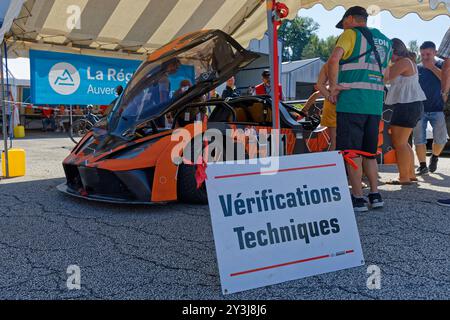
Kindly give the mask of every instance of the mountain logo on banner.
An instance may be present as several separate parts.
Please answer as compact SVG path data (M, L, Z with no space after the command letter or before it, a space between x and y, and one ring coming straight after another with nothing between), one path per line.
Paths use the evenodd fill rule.
M57 93L63 95L70 95L76 92L80 85L80 76L78 71L71 63L62 62L54 65L51 69L48 77L49 83L53 90Z
M61 77L57 77L56 82L55 80L55 85L62 85L69 86L73 86L75 85L73 81L73 79L68 70L66 69Z

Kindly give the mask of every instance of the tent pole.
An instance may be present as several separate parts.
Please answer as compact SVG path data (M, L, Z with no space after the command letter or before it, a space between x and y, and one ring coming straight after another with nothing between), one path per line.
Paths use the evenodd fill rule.
M8 57L8 51L6 42L4 42L4 55L5 59L6 87L5 94L6 92L6 100L11 101L13 101L13 99L9 99L12 97L12 84L10 88L9 79ZM8 102L7 105L7 110L10 116L9 121L9 137L11 145L12 145L12 141L14 137L13 134L13 129L14 111L12 107L10 102Z
M0 71L1 91L0 95L2 110L2 121L3 131L4 149L5 169L4 176L9 179L9 171L8 150L8 146L7 123L6 104L5 99L6 101L4 94L5 90L4 75L3 68L4 48L3 43L1 44L0 53L0 61L1 61L0 65L1 65Z
M273 125L273 129L280 129L279 108L279 80L278 41L277 30L276 26L273 21L276 0L266 0L267 16L267 22L269 38L269 54L271 78L271 97L272 103Z

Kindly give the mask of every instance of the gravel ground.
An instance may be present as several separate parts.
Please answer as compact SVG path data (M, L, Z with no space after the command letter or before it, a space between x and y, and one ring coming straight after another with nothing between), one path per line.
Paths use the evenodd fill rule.
M356 215L366 262L366 266L290 282L223 297L221 292L208 207L176 204L145 206L125 206L86 202L60 194L55 187L65 181L61 162L73 146L68 138L56 135L35 135L30 139L16 141L14 145L27 151L27 177L0 181L0 299L301 299L450 299L450 210L434 205L437 198L450 197L450 158L441 158L438 173L424 177L418 186L381 186L387 204L383 210ZM66 285L68 265L78 265L81 269L81 290L68 290ZM369 290L366 285L368 266L373 264L381 268L381 290ZM382 181L395 178L395 168L388 166L381 168Z

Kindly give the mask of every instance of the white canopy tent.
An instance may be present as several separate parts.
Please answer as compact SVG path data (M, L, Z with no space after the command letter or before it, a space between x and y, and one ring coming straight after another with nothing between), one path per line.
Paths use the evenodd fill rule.
M149 53L178 36L201 29L219 29L228 33L246 48L251 39L261 39L268 29L271 46L271 68L274 79L272 91L275 116L274 127L278 129L278 97L277 93L278 87L274 83L278 82L277 41L273 41L276 36L276 30L272 19L275 0L85 0L11 0L0 30L0 44L6 43L9 57L26 57L30 49L100 55L136 59L142 59ZM414 12L426 21L440 15L450 15L450 0L379 0L375 2L367 0L279 0L290 9L287 18L292 20L300 8L309 8L319 3L330 10L338 6L348 7L356 5L367 7L368 11L376 13L382 10L389 10L395 17L400 18L409 13ZM7 150L6 127L4 119L4 128L5 150ZM5 106L2 88L0 97L5 115ZM3 68L0 68L3 89ZM8 176L8 167L6 163L6 176Z
M168 42L177 36L201 29L220 29L228 33L245 47L253 39L261 39L268 28L265 0L89 0L12 0L3 25L0 31L0 43L4 35L10 49L9 56L27 56L29 48L49 50L120 56L127 55L139 58ZM309 8L319 3L330 10L338 6L349 7L355 5L365 6L372 12L379 10L388 10L396 17L400 18L409 13L416 12L423 20L429 20L438 15L450 15L450 0L381 0L377 1L333 0L280 0L291 9L288 18L293 19L300 8Z

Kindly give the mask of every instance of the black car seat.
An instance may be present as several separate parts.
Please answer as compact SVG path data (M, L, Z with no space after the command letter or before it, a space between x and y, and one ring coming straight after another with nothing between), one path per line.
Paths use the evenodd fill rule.
M250 106L249 106L248 110L252 118L252 121L257 123L262 124L272 123L272 112L271 108L269 108L262 103L261 102L257 102Z
M247 114L247 113L243 107L235 107L234 110L236 114L236 122L249 122L249 120ZM233 118L231 114L228 119L229 122L232 122L233 120Z

